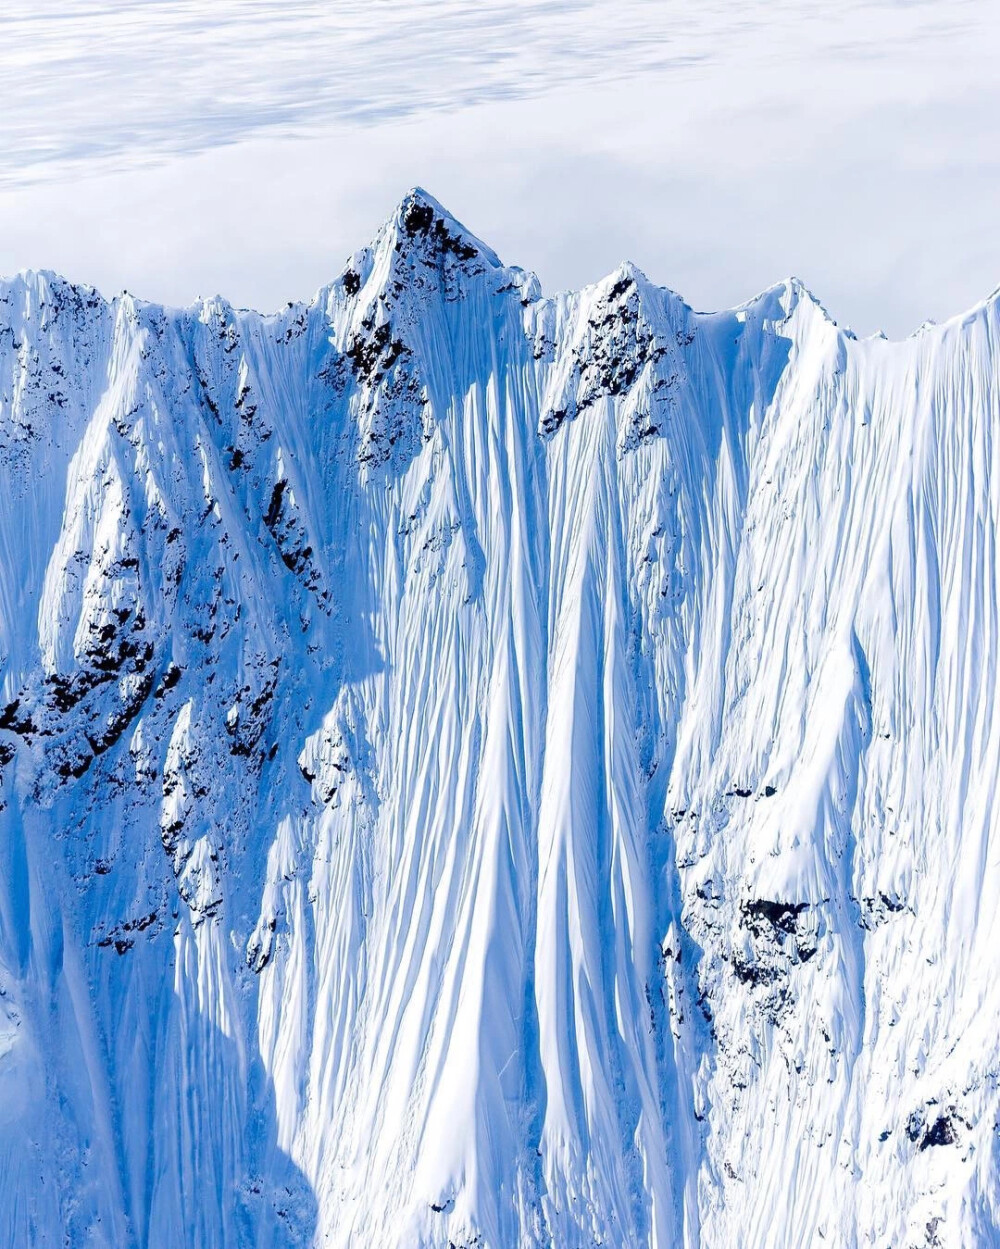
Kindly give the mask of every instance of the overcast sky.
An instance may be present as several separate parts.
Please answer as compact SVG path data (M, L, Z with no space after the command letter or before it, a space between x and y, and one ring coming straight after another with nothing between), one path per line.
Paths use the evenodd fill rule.
M962 311L1000 285L1000 4L995 0L518 0L325 0L131 0L14 0L0 16L0 272L44 266L112 293L124 287L147 298L177 303L220 291L236 303L268 308L313 294L371 234L410 184L423 184L507 260L535 270L549 291L595 280L627 257L700 308L728 307L792 272L804 279L836 318L865 334L882 327L894 337Z

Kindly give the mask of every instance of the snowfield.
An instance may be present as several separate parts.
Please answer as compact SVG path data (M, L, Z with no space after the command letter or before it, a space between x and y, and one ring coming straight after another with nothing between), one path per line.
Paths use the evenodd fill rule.
M415 190L315 302L266 317L211 300L181 311L99 294L38 272L0 283L0 1246L251 1246L791 1249L1000 1246L1000 980L999 661L1000 307L996 299L901 342L854 339L793 279L730 312L702 315L628 265L579 293L544 299L533 275L505 265L426 194Z

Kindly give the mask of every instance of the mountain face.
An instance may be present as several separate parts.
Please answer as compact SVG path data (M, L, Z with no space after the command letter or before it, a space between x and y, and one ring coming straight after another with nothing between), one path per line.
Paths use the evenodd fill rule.
M998 659L1000 648L1000 313L996 300L900 343L853 339L794 281L731 312L702 316L628 266L580 293L544 299L533 276L506 266L422 192L410 193L376 238L313 303L266 317L211 300L183 312L117 299L39 273L0 283L0 1246L521 1248L1000 1246L1000 881Z

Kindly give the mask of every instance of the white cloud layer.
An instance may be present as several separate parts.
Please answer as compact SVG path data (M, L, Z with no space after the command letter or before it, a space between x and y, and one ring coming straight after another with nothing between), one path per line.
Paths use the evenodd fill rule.
M640 0L466 4L445 0L308 3L167 0L141 5L114 0L18 0L3 20L0 63L0 271L47 266L111 290L125 286L151 298L180 302L219 289L238 302L267 308L311 294L373 230L408 184L423 183L508 259L537 270L548 289L592 281L627 256L700 307L731 305L790 271L802 276L837 316L864 333L881 326L896 336L968 306L1000 282L1000 83L1000 7L986 0L867 2L724 0L695 6Z

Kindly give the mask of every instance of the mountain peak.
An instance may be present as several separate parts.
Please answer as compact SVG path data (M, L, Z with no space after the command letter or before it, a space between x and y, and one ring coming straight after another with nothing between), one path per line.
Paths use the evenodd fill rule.
M425 254L450 255L460 260L469 261L479 259L491 267L501 267L501 262L495 252L469 230L437 200L421 187L413 187L403 197L392 215L388 224L396 237L396 251L417 250Z
M847 342L793 278L732 313L696 314L629 264L580 293L542 298L424 191L414 188L328 290L326 302L264 318L213 299L180 311L123 298L108 305L19 280L0 316L0 933L0 1244L297 1246L602 1245L612 1248L994 1243L996 1084L989 1067L1000 1015L995 932L1000 736L981 731L995 713L999 434L1000 338L991 313L883 351Z

